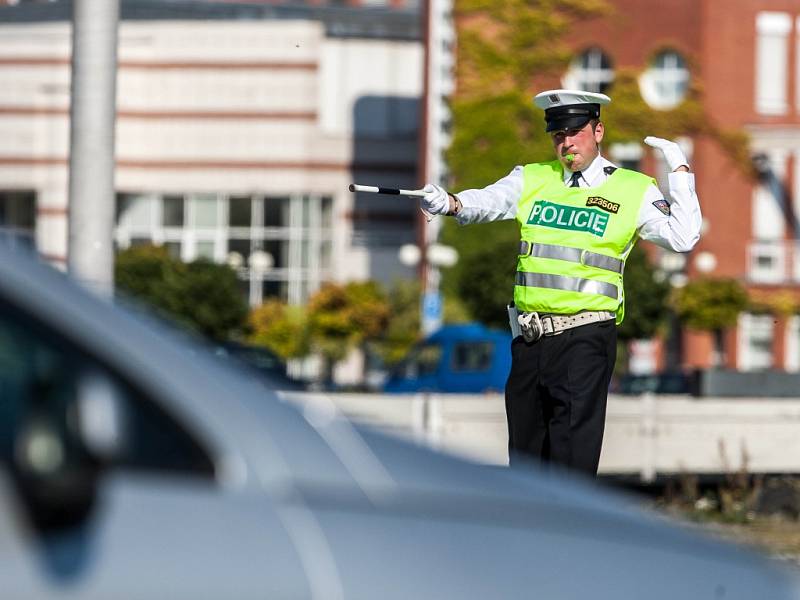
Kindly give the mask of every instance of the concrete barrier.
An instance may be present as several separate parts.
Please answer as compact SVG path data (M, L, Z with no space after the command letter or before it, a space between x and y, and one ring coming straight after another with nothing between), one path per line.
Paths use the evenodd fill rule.
M724 474L744 469L752 473L800 473L800 398L769 399L753 398L700 398L646 394L640 396L609 396L606 429L599 471L607 475L635 476L645 482L654 480L658 475L684 473ZM507 430L503 396L499 395L470 395L426 394L406 395L286 393L293 402L305 403L324 400L333 402L339 410L353 420L478 462L493 464L507 464Z

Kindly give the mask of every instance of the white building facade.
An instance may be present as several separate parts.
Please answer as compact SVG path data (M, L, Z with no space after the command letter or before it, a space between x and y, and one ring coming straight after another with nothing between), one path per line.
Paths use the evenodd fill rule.
M233 8L210 19L160 18L156 10L127 19L124 4L119 31L115 183L117 215L115 238L118 248L157 243L185 261L205 256L221 263L240 256L244 293L249 287L251 300L271 296L300 304L325 281L376 279L387 283L397 277L414 277L414 271L398 262L398 247L416 240L417 207L411 200L349 193L350 182L397 187L418 186L418 136L423 86L424 50L415 13L363 8L282 12L275 6L258 18L241 18ZM0 198L0 230L17 243L32 243L49 262L67 264L70 67L70 17L44 20L2 20L13 8L0 9ZM255 250L268 253L272 265L264 272L248 269L248 258ZM360 18L351 22L348 10Z

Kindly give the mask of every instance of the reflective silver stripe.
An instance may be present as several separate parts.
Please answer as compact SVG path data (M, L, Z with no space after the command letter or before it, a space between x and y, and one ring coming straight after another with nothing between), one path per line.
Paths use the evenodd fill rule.
M523 272L517 272L516 277L516 285L531 287L547 288L591 294L603 295L617 300L619 298L617 286L609 283L589 280L588 279L550 274L546 274Z
M531 244L526 241L520 241L519 255L529 256L528 255L540 258L557 259L582 264L618 273L622 273L624 266L624 262L619 259L581 249L557 245L540 244L538 243Z
M622 260L600 254L587 251L583 251L582 258L582 263L588 266L593 266L602 269L618 273L622 273L624 267L624 263Z

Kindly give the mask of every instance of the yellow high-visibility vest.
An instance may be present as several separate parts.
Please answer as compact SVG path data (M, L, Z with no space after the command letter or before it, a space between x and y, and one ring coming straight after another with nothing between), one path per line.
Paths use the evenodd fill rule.
M586 310L615 312L617 324L622 321L624 314L623 274L625 261L636 241L638 217L646 191L655 182L652 178L632 170L617 169L600 185L588 188L564 187L562 167L558 161L525 165L523 189L517 210L521 239L513 301L520 311L561 314L573 314Z

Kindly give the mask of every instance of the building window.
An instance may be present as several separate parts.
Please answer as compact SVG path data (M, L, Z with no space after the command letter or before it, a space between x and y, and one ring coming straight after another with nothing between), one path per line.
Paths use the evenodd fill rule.
M779 241L761 241L752 243L748 246L748 279L754 283L781 283L786 279L786 245Z
M30 249L35 247L34 233L36 214L36 196L34 192L9 191L0 191L0 243L6 244L16 248L20 247Z
M184 196L164 196L163 201L163 205L162 222L164 227L183 227L184 223Z
M572 63L564 79L565 88L605 93L613 82L614 74L610 59L603 51L597 48L591 48L581 53Z
M758 315L745 313L740 316L738 326L738 369L744 371L756 371L769 369L773 367L773 357L772 344L774 333L774 318L770 315Z
M609 154L611 158L619 167L634 170L639 170L641 160L643 153L642 146L638 143L632 142L630 143L615 143L610 145L609 150Z
M684 58L675 51L668 50L658 53L651 62L648 68L640 78L639 83L642 96L649 105L657 109L671 109L681 103L685 97L688 89L689 73Z
M155 218L154 211L156 200L152 195L144 194L134 194L124 193L117 196L117 220L118 224L124 224L126 229L135 234L139 234L144 233L149 235L156 226L157 222Z
M150 244L163 245L172 256L188 262L202 257L219 262L227 260L236 267L250 302L258 305L265 297L274 296L294 304L300 304L327 279L331 279L333 235L333 200L331 196L303 195L281 196L205 194L167 195L126 193L118 195L116 241L119 248ZM267 267L250 268L249 259L257 250L269 254Z
M789 38L791 27L791 19L787 13L771 12L760 12L756 19L755 88L755 103L757 112L766 115L780 115L787 113L787 93Z
M762 240L784 240L786 218L784 214L782 192L780 188L762 183L754 188L753 192L752 215L752 234L755 239ZM773 173L779 182L783 179L783 174L776 169Z

